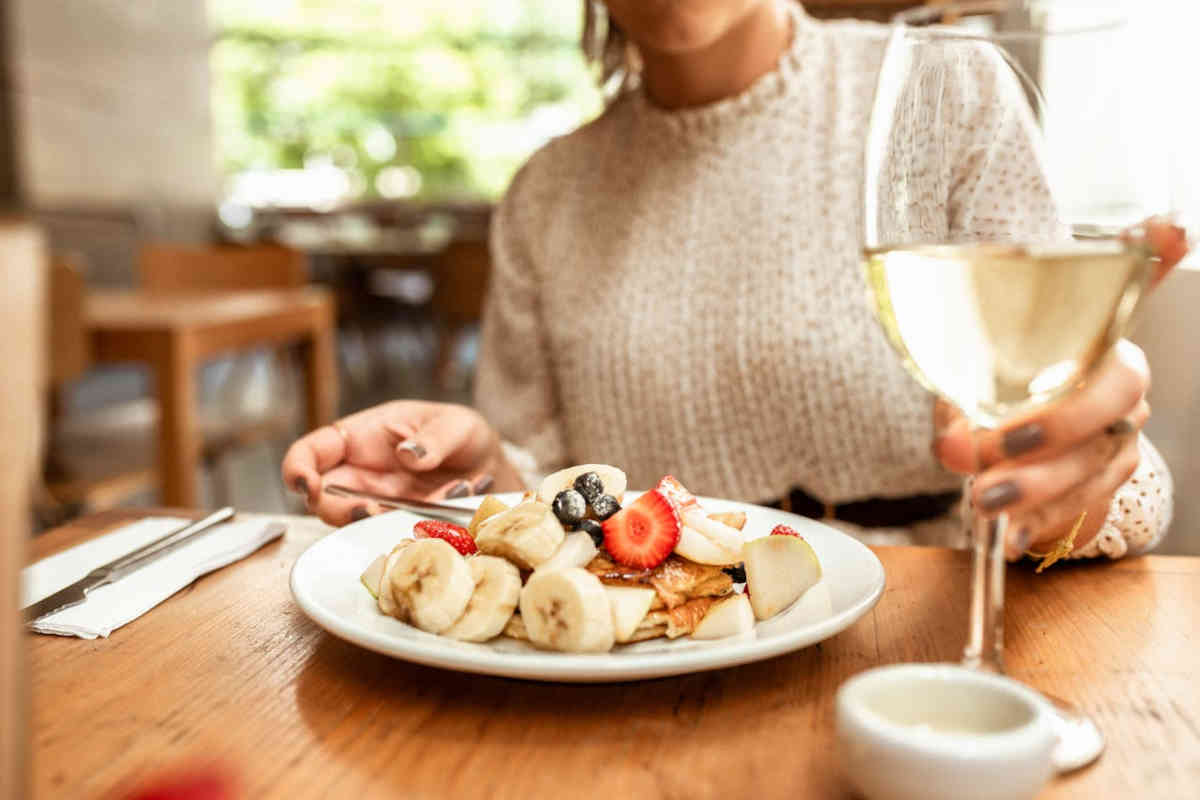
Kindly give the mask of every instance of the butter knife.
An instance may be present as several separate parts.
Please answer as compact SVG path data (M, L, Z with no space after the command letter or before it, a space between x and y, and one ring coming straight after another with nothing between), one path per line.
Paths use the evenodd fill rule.
M200 520L181 527L137 549L93 570L81 579L58 591L22 609L23 623L29 624L49 615L84 602L89 591L112 583L175 549L196 535L233 518L235 514L233 507L225 507Z
M323 488L326 493L340 497L370 501L382 507L407 511L415 514L464 526L468 524L474 515L474 509L408 498L383 496L338 485L328 485Z

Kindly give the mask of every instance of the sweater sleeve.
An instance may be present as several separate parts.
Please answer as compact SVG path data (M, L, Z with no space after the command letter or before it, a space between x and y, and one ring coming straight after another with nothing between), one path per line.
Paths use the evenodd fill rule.
M484 311L475 385L475 405L502 436L506 456L530 486L535 486L539 476L561 466L566 458L559 403L540 306L538 271L528 232L532 228L526 216L536 204L529 202L530 164L517 174L492 220L490 238L492 265Z
M969 46L947 52L942 87L947 108L947 173L949 234L952 241L974 240L1005 241L1061 239L1071 234L1061 221L1046 173L1036 124L1019 83L993 47ZM1172 520L1173 486L1169 470L1148 438L1139 438L1140 462L1133 476L1116 491L1102 529L1092 541L1075 551L1073 558L1105 557L1114 558L1146 552L1159 543Z
M1160 543L1170 524L1173 513L1173 482L1172 477L1161 455L1145 436L1139 438L1140 462L1132 477L1117 490L1104 523L1096 537L1072 553L1071 558L1093 558L1102 556L1114 559L1129 555L1139 555L1151 550Z

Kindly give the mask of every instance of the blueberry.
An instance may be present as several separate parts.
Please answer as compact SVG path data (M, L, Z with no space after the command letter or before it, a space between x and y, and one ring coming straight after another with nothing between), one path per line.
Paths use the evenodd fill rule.
M728 566L723 568L723 571L730 576L734 583L745 583L747 579L744 567L744 564L736 564L738 565Z
M573 485L575 490L579 492L589 504L594 503L604 492L604 487L600 478L596 472L587 472L578 476L575 480Z
M591 503L592 510L597 518L601 520L607 519L620 510L620 505L614 496L606 494L602 494Z
M568 526L576 525L587 514L587 505L582 495L573 489L568 489L560 492L555 496L551 506L554 513L561 523Z
M604 541L604 537L602 525L597 521L590 519L583 519L579 524L579 529L585 532L590 536L597 547L601 547Z

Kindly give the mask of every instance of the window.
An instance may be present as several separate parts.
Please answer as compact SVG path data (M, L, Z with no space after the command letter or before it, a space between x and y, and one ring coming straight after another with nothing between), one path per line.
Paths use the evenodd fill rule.
M262 206L308 206L322 210L352 200L495 198L522 161L549 138L572 129L600 109L600 101L578 47L582 6L569 0L209 0L215 38L211 53L213 110L219 162L226 178L224 215Z

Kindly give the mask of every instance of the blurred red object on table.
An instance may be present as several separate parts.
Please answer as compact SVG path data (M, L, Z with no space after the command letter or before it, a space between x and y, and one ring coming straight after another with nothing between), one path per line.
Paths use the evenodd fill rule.
M203 767L170 773L154 779L143 787L118 795L123 800L234 800L241 795L237 791L236 782L226 771L215 767Z

